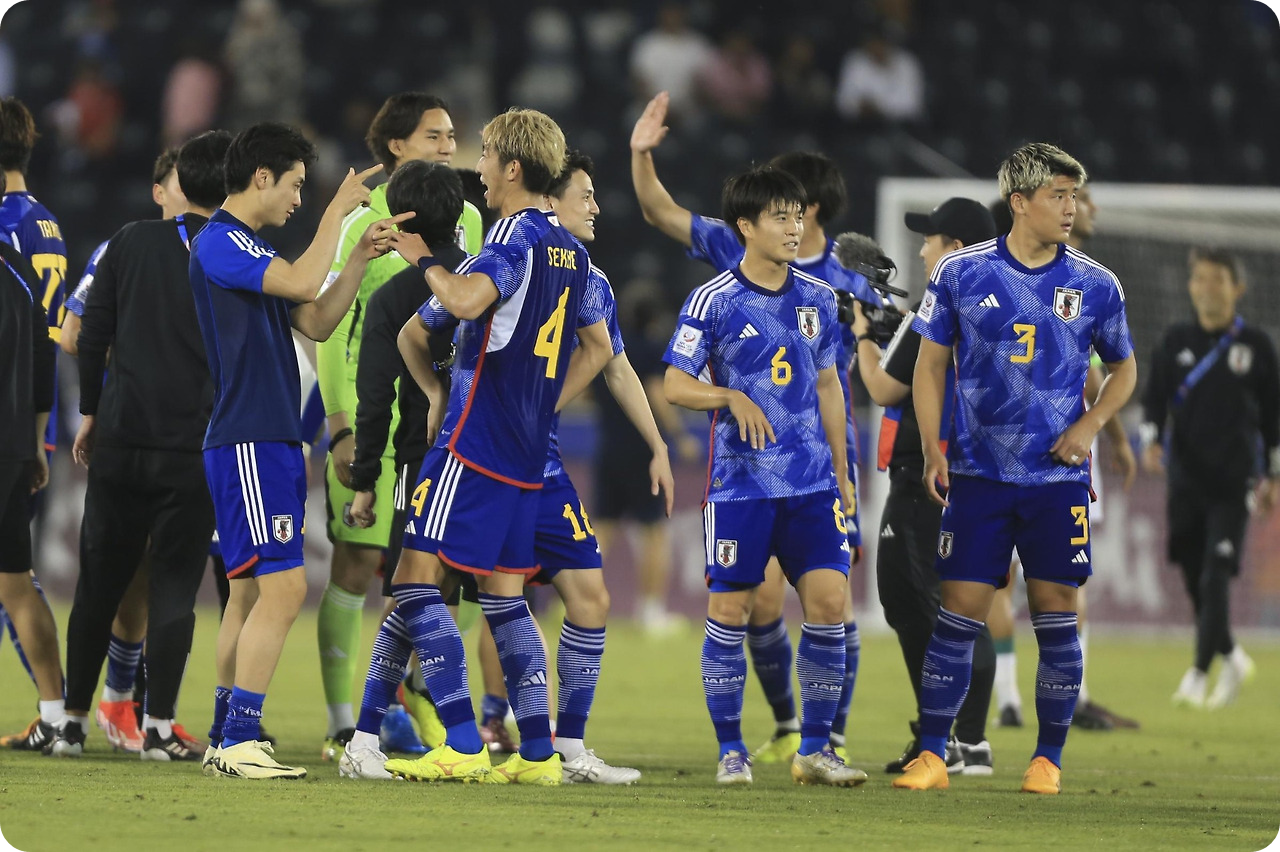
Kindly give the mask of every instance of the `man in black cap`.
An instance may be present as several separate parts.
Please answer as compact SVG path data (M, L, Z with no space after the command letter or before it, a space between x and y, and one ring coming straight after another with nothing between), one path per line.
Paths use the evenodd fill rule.
M884 408L877 455L877 468L890 474L890 489L881 520L876 570L879 595L888 623L896 631L918 705L925 650L933 633L940 597L940 582L933 566L940 525L941 507L929 499L922 484L924 462L918 424L910 397L913 374L921 337L911 328L917 301L884 352L868 334L869 324L857 305L853 328L857 338L859 371L870 397ZM992 773L992 751L984 733L995 670L995 657L990 634L984 626L975 644L971 687L956 721L955 734L947 748L948 772L987 776ZM912 231L924 235L920 255L929 276L945 254L995 238L997 232L991 213L979 202L964 198L951 198L928 214L906 213L905 224ZM918 720L911 722L913 737L900 758L886 765L886 772L898 773L920 753ZM944 445L951 424L948 410L943 416Z

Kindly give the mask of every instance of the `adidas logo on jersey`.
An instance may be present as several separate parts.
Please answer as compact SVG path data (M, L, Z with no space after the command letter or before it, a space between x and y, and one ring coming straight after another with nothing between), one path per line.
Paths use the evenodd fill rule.
M881 539L892 539L896 537L896 533L893 531L892 526L886 525L881 533Z
M980 306L990 308L997 308L1001 306L994 294L990 294L980 302Z
M1089 564L1089 559L1084 551L1079 551L1072 560L1072 563L1079 564Z
M739 335L739 339L744 339L759 335L759 333L752 324L748 323Z

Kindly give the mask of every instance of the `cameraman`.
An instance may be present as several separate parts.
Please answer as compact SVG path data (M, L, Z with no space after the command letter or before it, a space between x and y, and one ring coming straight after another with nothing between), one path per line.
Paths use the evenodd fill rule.
M911 398L911 383L921 337L911 328L918 301L902 322L882 355L877 332L859 304L854 305L853 329L858 341L858 369L872 399L886 408L880 429L877 468L890 474L890 489L880 524L876 582L887 621L897 634L918 706L923 660L934 628L940 597L939 579L934 570L934 554L939 535L941 508L927 497L922 483L924 464L919 430ZM995 657L990 634L984 626L975 646L972 685L955 723L956 741L948 746L948 771L977 775L992 774L992 752L984 734L995 669ZM953 251L994 238L997 230L991 214L979 201L952 197L928 214L906 213L906 228L925 236L920 253L929 276L942 257ZM886 773L901 773L905 765L918 756L920 749L918 721L911 721L913 738L900 758L886 765ZM943 431L950 432L950 407L943 412ZM954 387L954 371L948 370L948 379Z

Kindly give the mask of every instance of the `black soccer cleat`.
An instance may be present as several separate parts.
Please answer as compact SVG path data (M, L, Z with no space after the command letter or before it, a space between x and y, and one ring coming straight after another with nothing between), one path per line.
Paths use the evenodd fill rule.
M189 748L185 742L173 732L166 738L162 738L155 727L147 729L143 748L140 754L141 759L145 761L201 761L201 754Z

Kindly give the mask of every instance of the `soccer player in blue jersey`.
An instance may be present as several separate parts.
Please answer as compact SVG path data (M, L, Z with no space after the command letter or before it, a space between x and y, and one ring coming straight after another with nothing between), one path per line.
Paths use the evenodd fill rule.
M828 743L846 668L844 613L850 557L844 511L853 500L846 459L844 400L837 368L840 348L836 295L828 284L791 267L801 241L807 197L799 181L780 169L765 166L727 180L723 196L724 217L746 249L742 261L693 292L685 304L664 359L669 364L664 385L670 403L712 413L712 449L704 516L707 577L710 595L701 663L704 692L719 744L718 783L751 783L751 762L740 731L746 663L743 645L753 600L773 556L799 594L806 615L796 662L801 675L802 735L791 769L795 782L848 786L863 783L867 774L846 764Z
M292 265L283 259L256 233L265 226L282 226L301 203L301 189L315 157L313 146L292 127L262 122L235 137L225 159L227 199L192 242L190 272L197 313L215 387L214 407L204 444L206 476L214 503L218 534L233 592L218 635L219 678L206 772L241 778L302 778L306 770L282 765L271 758L271 746L259 739L262 706L286 636L306 595L302 540L306 487L300 418L301 388L291 328L319 341L330 335L353 301L367 261L384 250L374 247L373 235L390 228L395 218L371 224L342 274L320 293L338 242L342 219L370 196L364 181L382 169L381 165L357 174L351 169L323 214L312 244Z
M729 223L717 218L698 216L677 204L657 178L652 153L666 135L667 94L662 92L651 100L634 127L631 142L633 184L646 220L689 249L689 256L707 263L719 272L733 267L743 255L743 248ZM798 748L800 736L791 682L792 646L782 614L785 589L783 573L775 560L770 562L753 606L748 634L754 668L775 717L775 733L754 755L761 762L788 761ZM806 192L805 228L792 266L870 304L882 304L881 298L869 285L865 277L840 265L834 254L834 240L826 235L826 226L840 216L848 201L844 180L834 162L820 153L792 152L778 156L769 164L796 177ZM857 505L858 446L848 376L858 347L849 326L839 328L838 374L845 400L847 472L855 491L846 521L853 562L860 558L862 541ZM832 743L844 756L845 726L854 691L860 643L851 597L844 608L848 666L832 731Z
M425 274L435 296L401 331L400 347L409 368L431 402L428 432L439 432L412 493L403 549L391 589L398 605L391 619L400 619L418 655L423 676L447 730L445 743L417 760L389 760L384 767L390 774L421 780L489 780L501 783L560 784L562 763L551 742L546 681L546 655L523 595L524 579L536 570L532 536L553 414L568 374L583 370L592 376L612 353L603 319L578 328L579 346L570 363L570 346L588 285L590 259L581 245L542 208L544 195L564 167L565 139L557 124L540 112L514 109L496 117L482 130L482 152L477 167L488 206L501 214L480 253L452 272L440 266L419 235L395 232L385 241ZM521 735L520 752L493 769L478 732L467 686L467 667L460 636L439 589L449 569L476 574L482 609L493 633ZM429 336L450 330L457 320L455 363L447 409L438 378L430 368Z
M1074 221L1077 189L1087 180L1084 168L1061 149L1042 142L1019 147L999 168L1000 192L1015 216L1010 234L953 252L936 264L913 326L923 337L912 382L925 462L923 480L929 496L944 506L935 567L941 579L941 605L923 666L920 706L921 753L892 784L906 789L945 789L949 782L944 760L946 739L969 686L974 641L990 609L996 588L1006 583L1015 546L1021 558L1040 656L1036 682L1036 708L1040 726L1036 750L1022 783L1022 791L1053 795L1061 791L1061 755L1078 697L1083 665L1075 614L1078 588L1092 573L1089 527L1090 446L1096 434L1130 397L1137 379L1122 287L1113 273L1065 243ZM938 439L948 370L954 355L956 391L953 427L945 454ZM1086 410L1084 393L1092 346L1110 370L1094 405Z

